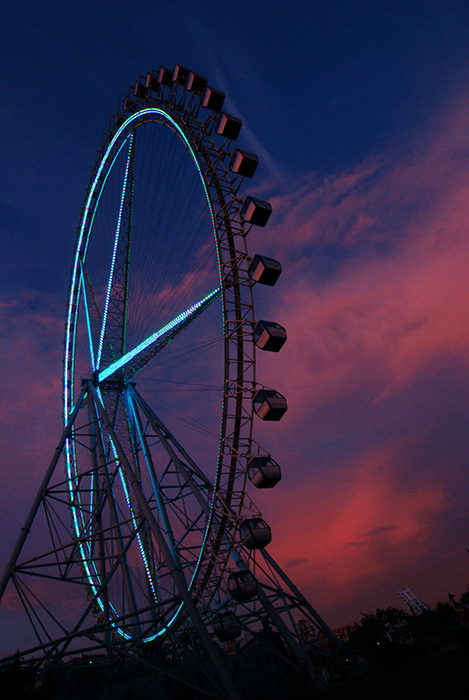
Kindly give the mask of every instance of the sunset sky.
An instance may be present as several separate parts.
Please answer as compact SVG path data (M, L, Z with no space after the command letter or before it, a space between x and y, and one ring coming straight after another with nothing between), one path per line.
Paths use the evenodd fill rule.
M253 495L274 533L269 550L331 626L347 623L378 607L401 606L396 590L409 587L429 605L464 592L469 584L468 529L469 394L469 55L467 49L469 6L464 0L318 0L218 2L179 0L58 3L28 0L4 11L1 31L0 86L2 103L0 216L2 273L0 277L1 356L0 433L0 562L5 562L61 431L61 379L65 306L76 230L85 186L110 115L140 73L177 62L202 74L227 94L226 109L244 120L239 144L259 155L260 164L248 192L272 202L273 214L266 229L252 230L248 245L282 261L284 272L275 289L255 289L260 316L285 325L289 339L280 355L262 354L257 365L259 380L285 394L290 409L279 424L255 424L255 434L283 467L283 479L274 490Z

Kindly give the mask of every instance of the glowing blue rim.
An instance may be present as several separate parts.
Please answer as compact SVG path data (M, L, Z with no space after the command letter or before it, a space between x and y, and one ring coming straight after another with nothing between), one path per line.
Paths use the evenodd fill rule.
M204 191L211 217L217 255L220 284L220 290L222 285L221 264L214 213L206 182L195 152L183 130L173 117L161 108L152 107L143 109L128 117L119 128L106 149L88 193L79 231L75 257L72 269L70 288L70 299L67 312L65 340L63 389L64 393L64 423L66 424L73 407L74 362L76 333L80 296L80 288L84 288L84 282L80 280L82 262L86 259L88 245L97 208L108 177L121 150L132 134L126 137L114 155L103 180L87 227L88 218L91 210L94 196L104 170L115 146L122 134L133 122L145 116L160 116L167 120L177 132L185 144L196 166ZM77 518L77 509L73 505L73 473L75 462L73 441L67 439L65 449L67 475L74 529L79 540L82 538L83 533ZM94 562L85 552L83 543L79 542L79 549L89 583L95 596L98 590L93 581L99 579ZM191 588L198 570L205 547L213 516L214 496L213 492L210 507L210 512L200 552L188 588ZM144 638L143 642L149 642L165 633L177 618L184 604L181 603L168 623L158 632L148 637ZM112 623L117 632L128 640L132 637ZM96 596L100 608L104 611L104 607L100 598ZM90 337L90 352L92 364L93 352ZM96 577L94 580L90 568L90 561ZM225 319L223 310L223 328L225 328ZM217 463L217 475L220 467ZM83 254L80 255L84 243ZM224 411L224 397L222 409ZM81 495L77 491L78 499ZM145 569L147 564L144 558Z

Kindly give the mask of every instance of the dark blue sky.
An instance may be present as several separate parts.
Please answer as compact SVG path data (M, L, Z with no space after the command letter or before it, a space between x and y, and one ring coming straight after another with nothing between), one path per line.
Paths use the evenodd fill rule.
M312 171L324 174L348 168L370 154L383 151L391 144L402 146L415 137L422 121L431 119L434 109L452 93L466 76L469 15L466 2L272 2L202 3L195 14L191 2L116 2L79 3L23 2L3 13L1 58L3 187L1 196L2 226L9 235L2 235L2 255L12 259L3 282L10 289L32 274L49 290L51 281L43 278L52 250L65 261L71 252L70 232L76 223L84 186L100 136L119 98L140 73L161 64L172 65L176 60L204 74L227 91L231 110L242 115L246 126L272 158L272 163L262 162L263 176L269 175L269 165L287 184ZM67 273L61 279L54 274L59 292Z
M234 5L204 1L194 15L191 2L81 2L75 3L23 2L5 12L2 24L1 79L3 111L2 156L7 188L3 187L2 200L9 229L20 225L18 208L26 218L51 201L57 208L55 217L67 222L82 197L75 180L81 185L92 160L100 132L106 128L108 116L127 87L142 71L178 60L222 83L227 90L233 111L237 109L288 180L310 171L325 173L350 166L370 153L383 150L388 144L410 139L423 118L430 118L435 105L446 98L465 75L469 16L465 2L295 2L288 6L283 2L239 2Z
M251 238L287 263L276 301L260 293L259 302L289 328L289 354L265 368L265 374L287 394L292 408L269 445L288 467L282 487L260 503L267 517L278 523L276 555L334 625L370 608L399 604L395 589L409 585L432 603L447 596L447 587L463 592L468 566L462 555L467 525L462 475L467 468L467 325L468 194L467 169L469 108L467 104L469 7L466 1L294 1L114 2L20 2L3 10L0 47L1 132L0 251L2 262L0 293L3 346L2 412L3 529L10 534L19 525L59 430L63 321L76 229L91 166L110 116L140 73L177 62L209 77L210 84L227 92L227 109L243 119L242 143L261 158L253 187L273 200L271 227ZM440 575L433 577L434 561L440 561ZM16 465L18 480L10 479L12 462ZM310 493L303 510L296 503Z

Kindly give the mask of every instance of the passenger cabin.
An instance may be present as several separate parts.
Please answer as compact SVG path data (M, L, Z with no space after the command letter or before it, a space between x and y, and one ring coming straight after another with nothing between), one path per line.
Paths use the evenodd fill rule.
M287 402L284 396L275 390L263 389L258 391L257 391L253 398L253 406L256 413L263 421L279 421L283 416L287 410Z
M135 84L134 91L134 95L137 99L146 97L148 93L148 89L146 85L144 85L138 81Z
M185 88L188 91L200 93L204 91L207 85L207 78L190 70L187 80Z
M232 116L224 112L222 112L218 120L216 128L216 133L219 135L228 139L235 140L239 135L242 125L242 121L240 118Z
M244 221L251 224L263 227L266 225L272 212L272 207L269 202L249 196L244 200L241 210L241 215Z
M258 586L257 582L250 570L246 569L243 569L231 572L228 577L228 592L235 601L242 602L253 598L257 594Z
M158 80L158 77L154 75L151 73L147 73L146 79L145 86L149 91L153 91L157 92L159 88L160 84Z
M132 111L136 110L137 106L137 104L134 100L129 97L125 97L123 108L125 112Z
M260 320L256 325L253 331L253 339L257 347L265 351L276 352L280 351L287 339L287 334L285 328L279 324L270 321Z
M225 94L220 91L208 86L205 91L204 96L202 100L202 107L209 109L215 112L220 112L223 106L225 98Z
M185 86L189 75L189 70L177 63L175 63L172 74L172 79L173 83L177 81L180 85Z
M228 611L218 614L214 623L214 632L218 639L223 642L229 641L235 639L241 635L241 624L238 618L234 612Z
M250 518L246 518L240 523L239 530L240 543L247 548L251 550L264 548L266 546L271 542L272 537L270 528L266 522L260 517L254 517Z
M256 456L251 459L247 467L248 477L251 482L258 489L271 488L277 484L281 479L281 470L279 465L269 456Z
M254 282L270 286L274 286L278 279L282 271L281 263L278 261L269 257L256 254L252 259L248 271L249 275Z
M173 74L172 70L165 67L161 66L159 71L158 78L158 82L162 85L169 87L172 85L173 79Z
M229 167L232 172L248 178L252 178L258 165L259 160L257 155L243 151L240 149L235 149L230 160Z

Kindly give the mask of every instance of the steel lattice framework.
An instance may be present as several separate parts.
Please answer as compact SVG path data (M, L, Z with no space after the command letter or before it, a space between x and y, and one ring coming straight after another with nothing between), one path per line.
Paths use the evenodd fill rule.
M264 322L264 346L259 342L253 306L253 285L262 282L245 242L252 225L265 225L271 205L239 194L244 178L253 175L258 157L233 146L242 122L222 111L223 94L207 86L205 78L176 64L173 72L164 68L141 77L111 120L98 154L83 205L72 267L66 326L64 370L64 431L2 578L0 597L10 582L29 620L34 640L21 656L39 676L76 655L104 652L110 665L136 659L148 671L168 673L168 658L187 665L204 655L218 674L199 683L199 691L237 699L239 692L229 672L230 661L219 652L246 647L273 626L282 641L283 659L320 685L319 669L343 653L333 633L266 550L271 532L250 497L248 476L256 487L272 487L281 476L271 456L252 439L253 411L266 420L278 420L287 408L283 396L256 383L255 348L279 349L286 338L280 325ZM206 390L212 369L213 325L210 314L219 305L221 407L213 410L203 396L192 402L184 394L178 405L167 403L164 383ZM180 405L217 418L219 430L214 468L207 468L210 454L176 431ZM29 582L54 582L60 590L79 589L71 608L55 610L45 588ZM33 524L51 544L29 556L25 545ZM300 615L317 631L316 641L303 640L297 625ZM275 273L277 262L259 255L264 277ZM176 680L189 684L180 664ZM65 477L60 477L58 463L65 457ZM173 369L183 365L180 379L174 380ZM147 380L159 389L140 391ZM162 416L166 407L170 424Z

